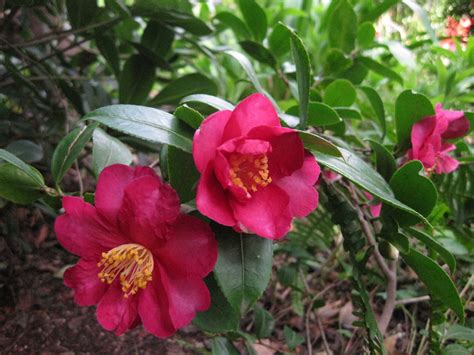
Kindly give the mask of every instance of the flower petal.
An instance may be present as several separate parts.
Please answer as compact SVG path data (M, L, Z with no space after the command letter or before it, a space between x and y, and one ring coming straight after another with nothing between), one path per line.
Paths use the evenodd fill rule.
M174 222L180 211L180 207L179 198L175 190L170 186L162 182L158 176L144 176L130 182L125 189L122 206L119 212L120 227L129 235L131 239L148 248L153 249L155 245L162 243L166 237L168 228L168 224Z
M99 176L95 196L95 205L100 214L105 216L112 221L116 222L117 215L122 203L124 192L127 185L134 180L143 176L156 176L154 170L148 167L143 167L139 166L134 168L121 164L115 164L105 168Z
M138 324L137 319L138 314L137 309L137 298L135 297L125 298L118 280L116 280L108 289L98 305L96 313L99 323L107 330L114 330L117 336L122 334L129 329L131 329L134 325Z
M168 337L176 332L176 330L170 318L169 311L168 297L160 279L160 272L155 268L152 281L147 287L138 294L138 311L142 322L145 329L156 336L162 338Z
M64 281L65 285L73 289L74 289L74 299L77 304L81 306L90 306L98 303L106 291L108 286L106 283L101 282L98 276L99 269L96 260L85 260L82 257L76 265L67 269L64 274Z
M263 237L271 239L279 239L286 235L290 228L292 219L289 208L290 199L288 195L284 190L272 183L266 187L259 190L253 194L252 198L248 200L244 203L240 201L232 200L231 203L237 221L243 225L249 231Z
M217 147L221 144L224 128L228 122L233 111L225 110L223 111L219 111L211 115L204 120L200 127L195 133L193 141L193 155L195 164L199 172L203 172L209 162L214 159Z
M210 294L205 283L201 278L194 276L190 276L185 278L177 276L172 270L165 269L160 267L161 279L169 299L169 313L173 324L176 329L182 328L190 323L198 311L204 311L208 309L210 305Z
M227 199L227 194L219 182L214 174L214 168L213 164L209 164L200 179L198 186L196 200L197 209L204 215L212 219L221 224L228 226L233 226L236 222L231 208Z
M169 238L161 248L153 251L154 254L166 270L172 270L181 277L196 276L202 278L212 271L217 260L217 242L211 229L206 223L195 217L181 214L171 228L168 234Z
M292 216L297 217L304 217L313 211L318 206L318 193L314 186L319 177L320 172L320 168L315 159L309 152L306 152L304 162L302 167L291 175L280 179L275 183L286 192L290 198L289 208Z
M252 128L260 126L274 126L281 127L277 113L270 100L262 94L257 93L249 96L239 103L233 111L224 131L224 141L236 137L246 135Z
M460 163L454 158L448 155L448 152L455 150L457 148L453 145L445 143L442 147L441 151L437 157L436 166L436 173L439 174L445 173L446 174L450 173L457 169Z
M127 242L127 239L119 233L113 225L98 214L95 208L78 197L65 196L62 201L65 213L57 217L54 228L59 241L63 247L72 253L82 257L89 257L95 259L103 252L111 249L119 245Z
M469 132L470 126L470 122L465 116L463 111L443 110L441 104L436 104L436 114L439 119L445 119L448 123L446 129L442 134L442 139L452 139L459 138L465 135Z

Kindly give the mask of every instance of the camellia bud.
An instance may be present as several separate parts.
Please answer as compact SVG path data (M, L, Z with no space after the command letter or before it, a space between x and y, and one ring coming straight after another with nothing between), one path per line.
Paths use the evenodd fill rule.
M381 255L387 259L392 260L397 260L399 256L399 250L396 248L390 243L386 241L381 241L378 246Z

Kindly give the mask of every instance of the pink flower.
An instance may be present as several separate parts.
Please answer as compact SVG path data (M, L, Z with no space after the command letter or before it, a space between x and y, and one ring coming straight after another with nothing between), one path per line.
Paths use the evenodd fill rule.
M327 182L332 183L341 179L342 179L342 176L337 173L330 170L323 170L322 173L323 178L327 181Z
M196 167L202 174L198 187L196 201L198 210L203 214L223 225L230 226L239 231L251 232L263 237L273 239L280 239L289 231L292 218L305 216L315 209L318 203L318 194L314 186L320 173L320 169L314 157L305 150L297 131L281 127L276 111L269 100L263 94L253 94L241 102L233 111L227 110L217 112L211 115L204 121L194 137L193 154Z
M213 269L217 258L217 245L211 229L201 220L180 213L180 203L176 192L168 185L163 183L153 170L147 167L132 168L118 164L105 168L99 177L95 197L95 207L78 197L63 197L65 213L56 219L55 230L60 243L70 252L81 257L79 262L64 273L64 283L75 290L75 302L82 306L97 305L97 319L106 330L115 330L115 334L119 335L142 322L145 329L159 337L167 337L189 323L198 311L206 310L210 305L210 293L202 279Z
M459 164L457 160L448 155L448 152L455 150L455 146L445 141L447 139L459 138L468 133L470 126L469 122L462 111L457 111L443 110L440 104L436 104L436 114L433 116L426 117L414 124L412 129L411 136L412 148L408 152L408 160L420 160L428 172L434 171L438 174L445 173L449 173L455 170Z
M364 195L369 199L369 208L373 217L377 219L380 215L382 207L382 202L375 204L374 203L376 199L368 192L364 191Z

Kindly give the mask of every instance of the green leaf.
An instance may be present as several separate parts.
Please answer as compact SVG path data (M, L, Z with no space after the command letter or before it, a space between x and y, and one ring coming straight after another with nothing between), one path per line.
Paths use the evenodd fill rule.
M191 74L188 74L170 83L161 90L159 94L149 101L149 105L154 106L158 106L164 104L177 104L183 98L191 94L202 93L213 95L217 94L217 87L216 83L204 75L199 73L195 73Z
M177 118L188 124L191 127L195 129L199 128L199 127L204 119L204 117L197 111L190 107L185 104L181 106L180 106L175 110L174 115Z
M255 325L255 332L256 336L260 339L262 338L266 338L270 337L275 325L275 321L272 315L267 311L259 305L255 305L254 309Z
M66 0L66 6L68 14L69 20L73 28L78 28L83 27L93 22L99 11L97 4L97 0L84 0L80 1L74 0Z
M289 33L285 27L285 26L280 23L278 23L274 26L273 30L268 39L268 44L271 51L276 57L280 57L289 52L291 47Z
M316 151L309 146L305 145L306 148L313 152L319 163L336 172L342 175L354 183L382 201L386 204L410 213L428 223L425 217L404 203L396 199L392 190L388 184L381 175L376 172L373 168L353 153L343 148L338 148L343 158L339 158Z
M370 11L364 15L362 20L365 21L370 21L374 22L378 17L384 13L391 7L401 1L399 0L384 0L379 3L373 7L372 7Z
M237 37L246 39L251 37L251 35L246 24L238 17L230 12L224 11L218 13L215 18L228 27L231 28L234 33Z
M378 173L388 182L391 178L394 173L397 169L397 165L393 156L386 147L379 143L373 140L369 140L371 147L375 153L376 157L375 162L376 160L376 168Z
M305 148L313 152L318 152L323 153L329 156L340 157L342 156L339 148L324 138L318 135L309 132L303 131L299 131L300 138L301 138L304 144Z
M3 160L13 165L27 175L33 181L39 186L45 187L44 180L43 176L38 170L31 166L27 164L17 157L8 151L0 148L0 163Z
M338 114L334 109L327 105L319 102L309 102L309 111L308 126L324 126L333 125L338 123L342 121ZM299 106L294 106L289 108L286 113L295 116L299 116Z
M456 268L456 260L454 257L443 245L426 233L420 230L413 228L408 228L407 230L409 234L417 239L423 243L429 248L437 252L450 269L453 274Z
M431 25L428 14L427 13L421 6L414 1L412 0L402 0L402 2L410 8L419 18L425 28L425 29L427 33L430 37L433 43L437 43L437 37L435 32Z
M470 328L457 324L453 324L448 327L447 332L445 338L447 340L457 340L470 342L474 342L474 329Z
M345 70L349 69L353 63L351 59L347 57L340 49L334 48L330 48L327 53L324 64L324 68L325 72L329 74L334 73L338 73Z
M92 124L81 128L76 128L60 141L53 153L51 164L51 170L54 180L57 185L61 182L64 176L82 151L85 146L90 140L94 131L98 124Z
M337 107L332 108L335 110L339 117L343 118L344 119L351 119L362 120L362 118L361 114L358 110L342 107L344 108Z
M292 56L296 67L296 75L298 90L300 113L300 129L306 129L309 111L309 99L311 79L311 67L308 53L300 37L289 27L285 26L290 35Z
M43 159L43 148L42 146L31 141L27 140L19 139L21 140L16 140L9 143L5 148L6 150L27 163L32 163L37 162Z
M187 202L195 198L197 182L200 176L198 171L196 170L192 154L183 151L172 146L168 146L168 171L169 181L172 187L175 189L179 196L182 203Z
M193 94L195 95L191 95L184 97L181 101L181 103L196 102L205 104L218 110L232 110L234 109L234 105L233 105L227 101L215 96L203 94Z
M240 353L236 347L235 347L231 341L226 338L222 337L217 337L213 339L212 346L212 355L239 355Z
M165 58L170 50L174 39L174 32L170 29L158 21L150 20L145 29L141 39L141 44L149 49L154 53L158 55L162 58Z
M132 155L128 147L119 140L109 135L103 130L99 128L96 128L93 133L93 142L92 165L93 171L97 177L105 167L115 164L122 164L129 165L132 161Z
M442 350L442 354L445 355L472 355L472 353L470 350L463 346L458 344L452 343L453 344L449 344L444 348Z
M445 271L436 263L428 257L411 248L409 253L405 254L401 254L403 259L416 273L431 293L454 312L459 318L462 323L464 320L464 310L461 299L453 282Z
M366 48L370 46L374 41L376 31L372 23L370 22L363 22L359 27L357 31L357 42L360 48Z
M188 152L192 152L192 133L177 119L172 115L164 111L148 107L133 105L112 105L103 107L89 113L82 118L85 120L93 120L101 123L108 127L138 138L154 143L159 143L171 145Z
M345 79L337 79L330 83L326 88L324 92L323 101L326 104L332 106L351 106L355 101L356 96L356 92L351 82Z
M399 149L403 150L410 146L410 137L413 124L425 117L434 115L435 111L432 104L428 98L422 94L416 93L411 90L404 90L398 97L395 104L395 122L398 144Z
M362 56L358 57L359 62L375 73L376 73L391 80L395 81L403 85L403 78L396 72L390 68L370 58Z
M418 160L414 160L406 163L395 172L390 180L390 185L397 199L426 217L430 214L437 202L437 190L431 180L424 176L424 171L422 163ZM397 220L400 226L408 226L418 223L419 219L402 211L394 211L394 216Z
M216 232L219 253L218 260L214 270L215 277L221 289L229 302L236 310L247 309L260 297L267 286L270 278L272 266L272 241L258 236L245 234L238 234L229 229Z
M213 273L204 279L211 295L211 304L209 309L204 312L198 312L196 317L194 318L193 323L202 330L213 333L218 333L230 331L237 331L239 324L239 312L234 309L229 303L215 281Z
M385 111L383 102L376 90L370 87L364 86L360 86L359 88L365 95L369 101L376 117L379 123L383 133L382 138L386 135L386 128Z
M119 79L119 99L120 103L125 104L129 103L136 104L141 104L145 102L154 84L155 68L154 64L144 56L140 55L132 55L125 63Z
M344 53L349 53L354 49L357 31L357 16L349 2L345 0L342 0L334 10L329 21L328 38L330 47L340 48Z
M236 60L239 63L246 73L248 77L256 89L267 96L269 96L269 95L265 90L261 84L253 67L251 63L247 57L241 53L234 51L230 50L230 51L223 52Z
M294 350L297 346L301 345L305 341L304 337L285 325L284 328L283 334L284 334L285 341L288 346L290 350Z
M268 23L267 22L267 18L265 12L255 0L238 0L238 5L242 13L243 17L254 37L256 41L262 42L266 35Z
M120 72L120 64L119 53L115 41L115 37L111 35L98 33L95 38L96 45L100 52L112 69L116 76L118 76Z
M272 53L266 48L261 44L257 42L247 40L239 42L239 43L243 50L253 58L259 62L270 66L274 69L276 66L276 60Z
M17 166L10 163L0 163L0 197L15 203L24 204L29 204L42 196L44 192L44 182L42 176L39 171L32 167L27 165L27 171L19 168ZM37 180L41 178L41 183Z

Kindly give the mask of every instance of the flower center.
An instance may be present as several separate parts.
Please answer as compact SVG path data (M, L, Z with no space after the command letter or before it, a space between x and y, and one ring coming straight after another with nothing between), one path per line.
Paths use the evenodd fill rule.
M236 186L242 188L245 192L249 193L249 191L256 192L259 187L265 187L272 182L272 180L269 174L268 163L268 159L267 155L263 154L255 156L246 154L235 153L230 156L230 175L232 183Z
M102 282L111 284L119 274L123 293L125 298L137 293L139 288L144 289L148 282L152 280L152 275L154 264L153 255L148 249L138 244L131 243L121 245L112 249L107 252L102 253L102 259L97 265L103 269L97 274Z

